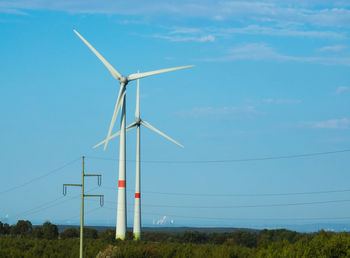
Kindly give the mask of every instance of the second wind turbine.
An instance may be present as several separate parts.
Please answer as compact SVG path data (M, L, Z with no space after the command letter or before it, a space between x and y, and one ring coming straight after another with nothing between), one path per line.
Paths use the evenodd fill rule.
M77 35L90 49L100 60L106 67L110 72L114 78L118 80L120 84L120 88L115 107L110 125L104 145L104 151L108 144L115 122L120 106L121 108L120 142L119 163L118 199L117 212L116 239L125 239L126 231L126 224L127 220L126 211L126 141L125 137L126 125L126 105L125 101L126 89L126 85L131 81L154 75L158 74L191 67L192 65L171 68L142 73L132 74L128 76L124 76L119 73L98 51L75 30L74 31Z
M140 97L139 88L139 78L137 81L136 108L135 111L135 121L126 127L126 130L129 130L135 127L137 128L137 135L136 158L136 167L135 190L135 195L134 218L134 226L133 231L135 240L140 240L141 238L141 186L141 179L140 177L141 167L140 160L141 162L140 151L140 147L141 145L140 140L141 136L140 131L142 125L157 133L162 136L178 145L183 148L184 146L174 140L148 123L148 122L142 120L140 116L140 106L139 102ZM120 135L120 131L110 136L109 140L116 137ZM106 140L104 140L93 147L95 148L105 143Z

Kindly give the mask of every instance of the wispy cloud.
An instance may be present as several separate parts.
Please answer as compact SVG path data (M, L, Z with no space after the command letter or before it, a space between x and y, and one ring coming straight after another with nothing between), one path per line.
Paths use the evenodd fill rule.
M224 56L220 57L210 58L201 59L201 61L225 62L229 61L240 60L268 61L277 61L284 62L289 61L309 63L314 63L328 65L341 65L350 66L350 57L320 57L316 56L312 57L304 57L287 55L281 54L276 51L271 47L263 43L251 43L247 44L234 47L228 50L228 54Z
M157 38L164 39L173 42L186 42L190 41L201 42L213 42L215 41L215 37L212 35L194 36L190 36L172 35L162 35L156 34L152 36L155 38Z
M224 1L219 4L221 10L220 15L227 19L237 18L244 19L243 15L257 21L264 22L295 23L310 24L320 26L329 26L346 27L349 26L343 23L350 21L350 10L343 8L313 8L309 6L293 5L284 4L279 1L256 1L252 2L234 1ZM331 2L327 2L327 6L331 6Z
M198 28L188 27L175 27L177 28L173 28L169 33L170 34L197 34L203 31L201 30L203 29Z
M84 13L138 15L175 15L185 17L200 17L212 20L231 20L239 22L261 22L281 24L307 24L315 26L336 27L350 27L350 11L348 2L344 1L287 1L267 0L245 1L224 0L220 1L202 0L178 0L175 5L172 0L154 0L144 1L140 0L128 1L123 1L105 0L101 1L89 0L64 0L56 1L38 0L34 1L30 0L13 0L0 2L0 9L35 10L53 10L64 11L72 13Z
M269 46L263 43L249 43L244 45L233 47L228 51L229 55L226 58L230 60L248 59L257 60L264 60L268 59L277 60L286 60L290 57L279 54L276 52Z
M344 92L349 91L350 89L350 88L345 86L342 86L338 87L335 93L338 95L343 93Z
M240 34L259 35L280 36L287 37L285 36L292 37L304 37L325 38L344 38L346 34L332 31L310 30L300 30L293 28L284 27L280 27L276 28L257 25L247 25L249 26L238 28L225 28L216 30L220 33L233 34Z
M301 103L301 100L295 99L279 99L267 98L269 99L264 99L263 101L264 103L273 104L297 104Z
M250 118L254 115L258 114L259 113L255 108L254 106L239 107L229 106L227 107L195 107L190 110L187 110L179 112L179 115L186 117L199 118L208 118L225 119L246 118Z
M168 28L169 30L168 34L172 36L173 35L187 35L196 36L205 34L207 35L211 35L216 38L229 38L235 36L236 34L257 35L263 35L283 37L298 37L321 38L327 38L342 39L346 38L346 34L342 32L328 31L313 30L309 30L285 27L277 26L279 27L270 27L254 24L244 27L240 27L230 28L210 26L211 27L176 27ZM337 45L335 46L329 46L319 49L321 51L334 51L344 49L346 46Z
M313 128L328 129L345 129L349 128L350 124L350 119L348 118L344 118L340 119L332 119L324 121L317 121L307 122L301 123L305 126Z
M19 15L27 15L27 13L18 9L14 8L1 8L1 3L0 5L0 13L14 14Z
M334 45L332 46L325 46L321 48L318 49L319 51L324 52L338 52L345 49L347 47L343 45Z
M127 24L125 25L130 24L147 24L147 22L143 20L130 19L127 19L119 21L120 24Z
M174 27L170 28L166 28L170 31L166 34L155 34L151 37L163 39L173 42L185 42L189 41L202 42L213 42L217 39L214 35L207 33L202 29L201 28L187 27Z
M222 61L243 60L275 60L284 61L288 60L293 59L293 57L282 55L273 50L271 47L263 43L250 43L242 45L236 46L228 50L228 54L223 57L218 57L211 59L204 59L207 61Z

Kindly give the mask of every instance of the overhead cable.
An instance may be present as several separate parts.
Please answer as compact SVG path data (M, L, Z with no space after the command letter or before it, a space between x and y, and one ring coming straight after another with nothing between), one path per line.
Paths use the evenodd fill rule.
M167 214L167 217L176 218L200 219L218 220L235 221L239 220L244 221L279 221L283 220L287 221L300 220L300 221L304 220L308 221L319 220L323 220L327 221L332 220L350 220L350 217L309 217L283 218L251 218L243 217L245 218L223 217L213 217L193 216L187 216L171 214ZM165 214L161 214L153 213L143 212L143 214L148 215L161 216L162 218ZM100 209L104 209L115 210L115 208L107 207L109 206L105 206ZM131 213L134 212L132 211L134 210L127 211Z
M330 151L323 152L305 153L301 154L287 155L274 156L264 157L260 157L240 159L236 159L214 160L172 160L174 161L168 160L142 160L139 162L144 163L159 163L172 164L170 163L179 164L185 164L208 163L223 163L244 162L257 161L272 160L285 159L298 158L327 155L349 152L350 152L350 149L346 149L342 150ZM113 158L107 158L91 156L88 156L87 158L99 160L119 161L119 159ZM136 162L136 160L125 160L128 162Z
M68 166L72 164L77 161L80 157L66 163L61 166L54 169L48 172L37 177L33 178L30 180L21 184L17 185L2 191L0 191L0 194L3 194L17 189L25 186L34 182L35 181L39 180L48 176L59 171Z
M214 194L206 193L190 193L168 192L164 192L146 191L142 191L143 194L170 195L179 196L193 196L204 197L202 196L209 197L257 197L264 196L262 197L271 196L283 196L304 195L329 194L330 193L339 193L350 192L350 189L342 189L338 190L332 190L320 191L298 192L276 193L255 193L249 194L227 193L212 193ZM117 190L117 188L115 187L108 187L104 186L103 188L111 190ZM126 191L133 192L135 191L134 190L128 190Z

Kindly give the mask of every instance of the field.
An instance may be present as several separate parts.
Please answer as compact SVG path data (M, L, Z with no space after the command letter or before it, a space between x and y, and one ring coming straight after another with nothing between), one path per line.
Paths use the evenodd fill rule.
M84 251L85 257L350 257L350 234L345 232L339 233L321 231L316 233L300 233L283 229L275 230L245 231L241 230L223 233L206 233L195 231L185 231L181 233L149 232L143 232L142 241L133 241L131 232L127 232L127 241L114 240L115 230L107 229L103 233L91 228L85 228L85 246ZM40 226L33 227L29 221L20 221L15 225L0 224L0 257L78 257L79 251L79 231L75 228L67 228L59 234L57 225L47 222Z

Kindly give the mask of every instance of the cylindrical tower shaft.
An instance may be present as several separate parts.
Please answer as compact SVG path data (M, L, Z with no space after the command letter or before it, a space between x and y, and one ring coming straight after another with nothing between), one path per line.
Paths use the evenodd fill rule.
M127 219L126 212L126 139L125 135L126 129L126 105L125 96L124 94L121 115L120 140L119 164L119 170L118 193L117 216L116 235L116 239L120 239L125 240Z
M140 177L140 172L141 168L140 163L140 127L141 129L140 123L137 127L137 138L136 159L136 168L135 189L135 196L134 217L134 226L133 231L135 240L140 240L141 238L141 204Z

